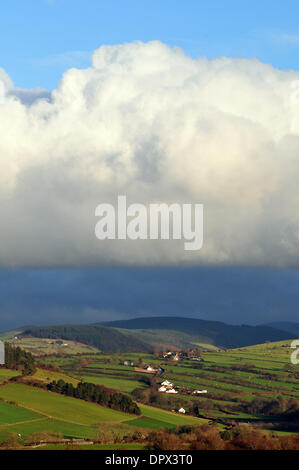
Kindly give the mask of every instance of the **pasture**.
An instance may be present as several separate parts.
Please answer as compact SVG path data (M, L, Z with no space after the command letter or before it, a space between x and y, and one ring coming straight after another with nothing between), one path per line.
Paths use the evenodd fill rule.
M103 422L121 422L129 419L131 415L100 406L96 404L57 394L21 384L12 384L0 388L0 397L6 400L10 400L15 402L23 407L43 415L46 417L61 420L75 424L94 425Z
M20 375L20 372L13 370L6 369L4 368L0 368L0 384L9 380L11 378Z
M134 361L134 365L144 365L150 364L157 367L161 365L165 371L162 380L167 379L177 386L179 393L174 396L168 396L169 402L168 409L177 408L182 405L187 411L192 409L194 402L202 406L201 416L209 418L226 417L244 420L262 419L241 411L230 411L236 402L249 403L255 398L274 398L281 397L299 399L299 386L298 373L295 368L290 362L290 341L274 342L239 349L215 351L203 351L201 355L203 360L199 362L188 360L177 362L166 360L156 355L136 353L122 354L110 354L84 355L79 358L60 358L59 365L64 372L81 377L87 381L102 385L131 394L134 388L144 389L146 386L142 378L142 372L136 372L133 367L123 365L125 360ZM204 389L209 390L206 395L194 395L191 390ZM44 358L49 364L57 358ZM82 366L83 358L87 360L86 364ZM157 386L160 378L156 378ZM155 417L159 421L165 420Z

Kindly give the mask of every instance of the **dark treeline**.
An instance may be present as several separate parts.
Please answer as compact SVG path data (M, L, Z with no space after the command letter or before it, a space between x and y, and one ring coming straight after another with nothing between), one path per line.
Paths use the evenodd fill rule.
M140 415L141 411L135 402L130 398L122 394L105 388L105 387L97 385L91 383L81 382L75 388L71 383L67 383L62 380L57 381L53 381L47 385L48 390L58 393L84 400L93 402L106 407L120 411L133 414Z
M41 338L61 339L78 342L93 346L103 351L118 351L122 352L141 351L149 352L153 349L147 344L136 337L131 335L126 335L112 328L108 328L98 324L94 324L92 325L59 325L40 327L31 327L24 331L23 334Z
M18 370L22 371L22 375L29 375L35 372L36 368L34 358L31 353L23 350L19 347L14 347L5 342L5 363L3 367L10 369Z
M274 416L284 419L296 422L299 422L299 401L295 399L291 399L280 397L270 400L263 400L256 398L250 402L241 406L243 410L248 413L257 415Z

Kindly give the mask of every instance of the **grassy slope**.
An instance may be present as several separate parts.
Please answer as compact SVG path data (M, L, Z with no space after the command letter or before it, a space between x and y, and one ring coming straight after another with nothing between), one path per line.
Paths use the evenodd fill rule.
M143 416L157 420L175 425L193 424L197 424L204 421L194 417L190 416L179 415L179 414L164 410L150 406L146 405L139 404L141 411Z
M226 324L222 322L202 320L198 319L174 317L150 317L146 318L140 318L108 322L102 324L109 327L118 328L120 332L123 329L129 330L138 337L139 330L154 330L159 333L168 331L171 324L171 330L176 330L182 335L186 333L199 339L195 342L212 344L225 348L233 348L255 344L259 344L266 341L278 341L295 337L290 333L266 326L232 325Z
M141 383L137 381L131 380L112 378L101 376L83 375L82 377L83 381L93 383L97 385L102 385L109 388L123 392L131 392L137 387L141 388L145 387Z
M20 372L18 371L1 368L0 369L0 384L8 380L13 377L20 375Z
M204 362L199 364L189 361L177 364L166 362L162 365L166 371L164 378L171 379L175 384L198 388L205 388L214 393L213 402L219 403L224 410L226 405L233 404L230 400L234 397L249 401L258 396L268 398L280 396L299 399L299 385L297 376L288 373L284 368L290 365L290 340L219 352L207 352L203 354ZM12 423L0 425L0 437L14 431L25 435L42 430L51 430L60 432L67 437L94 437L97 423L109 423L113 425L121 422L129 425L148 428L171 427L182 424L197 424L200 420L187 416L180 415L149 406L140 405L143 417L139 418L103 408L94 404L55 394L20 384L11 384L0 387L0 397L17 402L26 408L31 408L34 415L33 422L31 419L19 420L19 416L14 416L21 408L11 408ZM123 354L89 356L93 362L86 367L79 369L81 375L88 371L86 378L100 380L104 377L108 380L114 380L114 385L119 386L127 381L130 385L134 383L133 378L136 374L133 368L121 365L118 362L129 358L136 362L140 357L146 362L158 364L162 361L149 354L129 353ZM223 417L231 416L235 419L244 419L248 420L258 418L244 413L226 414L218 410L202 411L206 416ZM66 368L66 372L75 373L74 364L78 364L78 358L60 358L60 365ZM179 397L186 409L192 400L200 401L209 398L209 392L207 396L199 397L179 395L172 398L176 399ZM258 373L236 370L232 368L244 364L254 364ZM36 375L41 374L45 380L56 373L39 370ZM57 358L46 358L47 362L57 362ZM70 381L66 374L59 374L65 381ZM269 373L273 375L271 380L262 376ZM222 398L224 393L228 398ZM221 370L215 369L219 365Z
M137 337L126 336L114 328L105 327L99 324L83 325L77 325L58 325L35 327L31 327L23 331L24 337L29 336L39 338L54 338L52 339L62 338L67 341L74 341L95 347L103 351L111 351L115 350L128 351L150 351L153 349Z
M218 403L223 410L201 411L206 416L217 416L228 417L225 411L228 406L234 404L233 399L238 399L250 401L257 397L269 399L283 395L287 398L299 399L299 382L295 375L288 373L286 369L290 364L290 341L281 341L281 342L262 344L238 349L216 352L207 352L203 353L204 362L199 363L188 361L181 363L167 362L160 359L156 359L153 355L137 353L105 355L98 355L91 358L93 362L79 372L89 381L114 380L115 387L124 380L133 379L136 375L135 369L119 364L126 359L132 359L136 364L140 357L145 363L162 364L166 372L163 378L167 378L177 385L195 389L207 389L209 393L204 396L185 395L179 394L170 398L174 400L180 399L187 410L194 401L201 402L211 399L213 403ZM247 363L257 367L251 371L232 370ZM239 419L254 419L254 417L240 412L233 415L229 411L229 415ZM66 372L74 369L68 358L61 362L61 367L66 367ZM163 419L155 417L158 421ZM271 374L270 380L267 374Z
M51 418L58 419L72 423L90 425L102 422L119 422L128 420L131 415L117 411L102 407L98 405L73 398L41 390L37 388L21 384L12 384L0 388L0 396L6 400L12 400L24 407Z
M24 408L18 407L5 402L0 402L0 425L9 425L18 422L30 421L35 419L39 419L41 416L38 414Z
M213 401L221 404L224 410L227 402L221 398L223 394L249 401L257 397L266 398L278 397L282 395L288 398L299 399L299 385L298 380L287 373L284 368L290 364L290 342L281 342L265 344L215 353L203 353L204 361L201 368L193 369L190 360L177 366L166 366L166 376L176 384L188 387L199 387L207 389L215 395L219 395L219 400L213 398ZM247 364L255 365L257 373L251 372L234 370L231 368ZM181 397L187 400L203 400L210 397L208 393L204 398L189 397ZM226 416L220 412L207 412L211 416ZM250 418L250 416L237 412L236 418ZM217 366L222 367L220 371L215 370ZM271 374L272 377L270 381L267 374Z
M4 438L11 433L16 433L21 434L22 438L26 439L25 438L32 433L45 431L49 432L50 431L57 433L61 433L65 438L80 438L78 439L87 438L91 439L96 437L97 428L93 426L89 426L85 425L75 424L59 420L44 418L46 417L42 417L33 421L29 421L22 423L16 423L12 425L6 426L8 425L0 426L0 440Z
M182 416L169 412L142 405L141 406L143 417L139 422L135 416L102 407L95 404L56 394L21 384L10 384L0 388L0 397L7 400L16 402L19 406L15 406L0 402L3 410L3 418L0 422L0 438L4 438L8 434L12 432L20 433L24 437L34 432L49 431L61 432L66 438L95 438L99 423L115 425L121 423L128 425L132 424L140 428L153 428L166 427L170 428L182 424L195 424L199 421L194 418Z
M220 349L213 344L213 340L206 336L201 335L197 335L190 333L168 329L157 330L153 329L138 330L122 329L118 330L126 335L137 336L144 341L150 344L155 348L160 349L179 349L190 348L200 346L205 349L210 350L215 350Z
M23 337L19 335L17 340L13 338L9 337L5 340L12 345L16 347L18 346L25 350L30 352L34 355L59 354L63 354L94 353L99 352L99 349L89 345L74 341L66 341L59 338L55 339L67 344L67 346L63 346L58 344L49 344L55 340L49 338L45 338Z
M68 383L72 383L75 387L79 382L79 380L75 378L61 372L57 372L38 368L35 373L31 376L27 377L31 380L33 378L41 381L45 383L49 383L53 381L63 380Z

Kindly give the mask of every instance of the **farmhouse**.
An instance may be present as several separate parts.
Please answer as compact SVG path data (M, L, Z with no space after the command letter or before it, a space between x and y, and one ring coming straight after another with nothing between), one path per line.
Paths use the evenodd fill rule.
M185 414L186 412L186 410L182 407L177 411L180 413L181 413Z
M122 363L126 366L130 366L133 367L134 366L134 362L130 360L126 360Z
M163 353L163 357L165 358L169 357L174 354L174 352L173 354L170 350L169 352Z
M172 386L174 385L172 383L167 380L166 380L162 382L161 385L166 387L167 386L173 387Z

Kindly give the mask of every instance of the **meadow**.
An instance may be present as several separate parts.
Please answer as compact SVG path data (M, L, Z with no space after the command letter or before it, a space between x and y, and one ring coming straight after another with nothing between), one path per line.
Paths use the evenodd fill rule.
M24 377L23 380L35 380L45 384L55 380L63 380L76 386L80 380L102 385L130 396L137 402L141 412L141 416L132 415L100 406L96 404L54 393L22 383L7 382L0 387L0 440L14 432L20 435L23 443L30 434L44 431L61 433L65 439L97 439L99 429L106 434L117 432L126 435L136 431L147 432L163 429L173 430L178 426L190 426L214 422L223 430L228 419L256 423L260 423L266 430L271 419L267 416L246 412L244 406L251 403L256 398L269 400L274 398L299 399L299 377L296 367L290 364L290 344L284 341L231 350L201 352L201 362L186 359L179 361L167 360L157 354L133 353L92 353L76 355L53 355L38 357L40 365L32 376ZM170 380L179 392L174 395L157 392L158 385L166 379ZM21 372L0 368L0 381L8 381ZM159 377L141 371L149 364L155 367L162 366L164 373ZM81 448L121 448L119 443L106 442L95 446L81 445ZM206 389L208 394L196 396L191 391L196 389ZM51 448L64 449L65 444L44 446L41 449ZM140 448L145 445L138 443L125 444L128 449L135 445ZM183 406L187 414L174 412ZM133 367L123 364L128 360L135 362ZM285 429L276 432L287 434L293 430ZM198 417L194 416L194 405L199 409Z
M29 434L45 431L60 432L66 439L95 439L99 429L120 429L122 425L126 431L129 426L148 429L168 428L173 429L176 425L195 424L199 422L196 418L182 416L166 411L147 406L141 406L142 416L136 419L135 415L127 414L84 401L42 390L38 388L22 384L11 384L0 387L0 398L15 403L15 405L0 401L0 439L4 438L9 434L14 432L20 434L24 440Z
M20 374L18 371L6 369L0 369L0 384L7 381L11 378L20 375Z
M124 365L124 361L129 360L142 367L150 364L157 367L161 366L164 370L163 378L155 380L157 384L166 378L178 387L178 394L174 396L168 396L168 410L182 406L188 411L192 409L194 402L202 404L201 416L208 418L229 418L243 420L259 420L265 418L241 411L231 411L239 400L243 404L249 403L256 398L272 399L280 397L299 400L299 386L298 373L295 367L291 365L290 360L291 349L288 341L281 342L271 343L229 350L202 352L201 355L203 360L199 362L186 359L181 362L166 360L156 355L136 353L122 354L99 354L68 358L49 357L44 359L46 364L56 363L66 374L70 373L87 381L108 386L134 395L133 390L146 388L144 378L151 376L149 374L136 372L133 367ZM209 392L204 395L193 395L190 391L204 388ZM158 400L154 405L160 407L166 405Z

